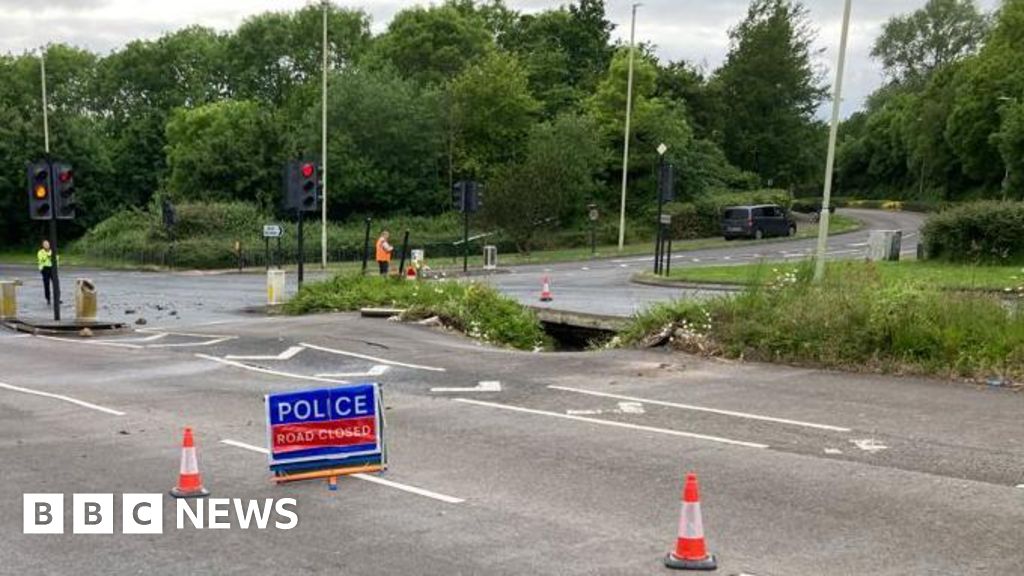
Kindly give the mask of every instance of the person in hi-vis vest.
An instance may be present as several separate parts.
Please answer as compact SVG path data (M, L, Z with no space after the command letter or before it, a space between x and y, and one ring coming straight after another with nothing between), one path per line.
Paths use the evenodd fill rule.
M43 240L40 250L37 253L37 260L38 268L41 273L45 297L47 304L51 304L51 288L53 267L51 246L48 240Z
M381 276L387 276L389 272L389 265L394 247L388 243L389 235L389 231L385 229L381 233L376 243L376 260L379 266Z

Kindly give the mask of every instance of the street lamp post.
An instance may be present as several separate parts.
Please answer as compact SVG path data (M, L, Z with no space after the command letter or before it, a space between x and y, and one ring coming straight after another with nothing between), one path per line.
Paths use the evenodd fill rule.
M834 89L831 120L822 203L820 214L814 277L814 282L820 282L824 277L828 230L829 230L829 210L834 168L836 146L842 94L842 88L852 0L845 0L840 44Z
M327 35L328 1L324 0L322 4L322 85L321 119L322 123L321 174L322 187L321 196L322 223L321 236L321 268L326 270L327 262L327 129L327 82L328 50Z
M633 71L636 11L641 4L635 2L632 6L632 12L629 49L626 109L624 136L624 146L621 191L620 216L618 248L621 252L624 247L627 183L628 179L628 166L630 131L632 104Z

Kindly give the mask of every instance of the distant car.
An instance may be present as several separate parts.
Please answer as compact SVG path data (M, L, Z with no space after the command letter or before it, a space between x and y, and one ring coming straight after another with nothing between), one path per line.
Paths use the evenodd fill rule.
M777 205L770 204L751 206L737 206L729 207L724 210L721 225L722 234L727 241L736 238L750 238L759 239L772 236L794 236L797 230L796 224L785 209Z

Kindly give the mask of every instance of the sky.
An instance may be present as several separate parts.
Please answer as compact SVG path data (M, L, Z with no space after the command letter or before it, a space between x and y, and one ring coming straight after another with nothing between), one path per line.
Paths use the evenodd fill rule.
M67 43L105 54L137 38L155 38L166 32L196 23L223 31L237 27L246 17L266 11L291 10L309 4L311 0L0 0L0 52L20 53L53 42ZM748 0L644 0L637 11L636 36L638 42L654 43L659 58L666 60L684 59L712 70L722 63L729 48L728 30L745 16ZM924 5L925 0L853 0L853 4L842 110L844 117L860 108L868 95L884 81L881 66L869 56L871 46L885 21L892 16L911 12ZM818 31L816 46L823 50L814 62L832 85L840 35L843 0L804 0L811 22ZM431 4L422 0L332 0L338 6L362 9L371 15L374 34L383 31L396 11L409 6ZM607 18L617 26L613 34L616 39L628 41L631 6L635 0L606 0ZM506 0L508 6L526 13L564 5L566 0ZM975 0L986 11L996 8L1000 0Z

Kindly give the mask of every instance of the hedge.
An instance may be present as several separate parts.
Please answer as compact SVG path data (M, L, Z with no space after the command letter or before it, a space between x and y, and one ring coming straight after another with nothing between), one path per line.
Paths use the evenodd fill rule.
M926 221L921 231L926 257L959 262L990 263L1018 262L1024 260L1024 202L981 201L964 204L930 216Z

